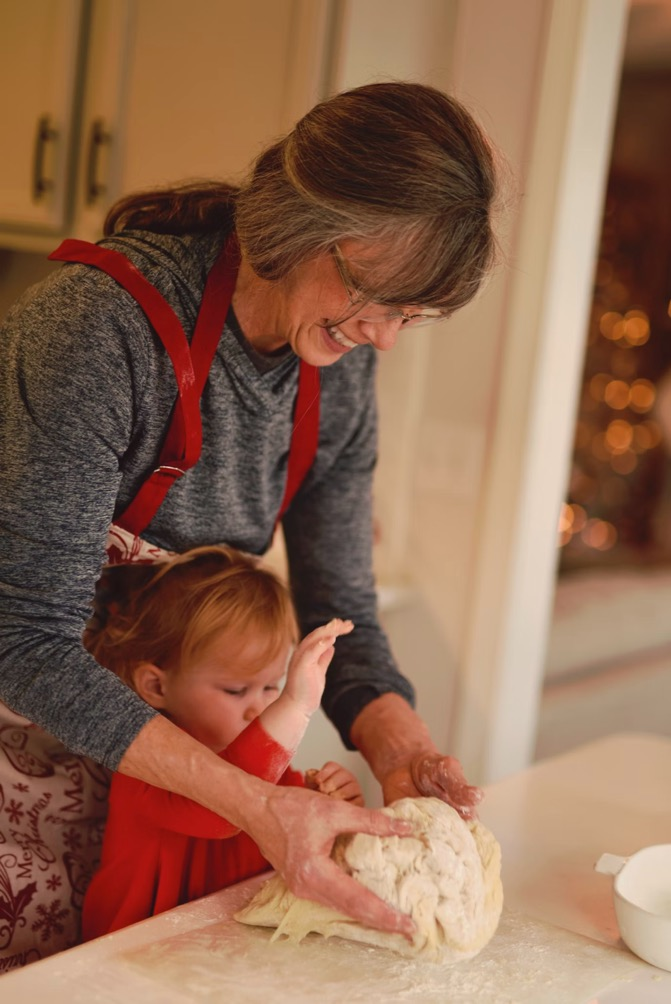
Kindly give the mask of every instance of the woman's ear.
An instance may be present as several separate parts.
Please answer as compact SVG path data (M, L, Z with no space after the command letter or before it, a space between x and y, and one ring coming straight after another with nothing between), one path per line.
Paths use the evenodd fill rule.
M145 662L138 665L133 671L132 678L135 691L145 702L155 709L160 710L164 707L167 674L163 669L151 663Z

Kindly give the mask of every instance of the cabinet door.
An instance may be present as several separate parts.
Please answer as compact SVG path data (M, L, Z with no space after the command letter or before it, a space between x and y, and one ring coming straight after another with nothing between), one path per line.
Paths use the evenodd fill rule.
M123 193L197 177L235 179L265 144L288 128L319 96L329 8L327 0L191 0L137 0L133 36L128 65L128 101L119 187Z
M119 181L124 145L124 110L127 100L127 65L135 8L134 0L93 0L86 51L80 137L74 186L74 212L71 233L82 239L94 241L100 238L105 214L109 205L119 195Z
M83 0L5 0L0 6L0 137L3 155L0 159L0 230L38 228L41 232L62 229L68 209L77 78L83 26Z

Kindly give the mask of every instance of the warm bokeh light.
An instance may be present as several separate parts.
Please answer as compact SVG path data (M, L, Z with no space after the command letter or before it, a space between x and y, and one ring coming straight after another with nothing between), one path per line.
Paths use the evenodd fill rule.
M625 325L623 316L619 312L613 311L608 311L601 316L599 324L599 328L603 336L610 340L615 341L624 336Z
M574 534L581 533L587 522L587 513L583 506L575 503L563 503L561 509L558 522L558 538L557 542L559 547L563 547L570 542Z
M661 441L661 431L659 426L654 420L647 420L634 426L633 430L634 448L641 452L653 449L659 445Z
M630 400L630 387L624 380L611 380L605 387L603 398L606 404L615 410L623 410L628 407Z
M574 533L582 530L587 521L587 513L583 506L575 503L571 503L570 507L573 513L573 517L572 528Z
M649 319L645 311L638 309L631 309L625 314L624 323L624 337L629 344L633 346L639 346L644 344L649 340L650 334L650 324Z
M622 419L617 419L610 422L605 433L605 444L607 449L612 453L622 453L630 448L633 438L633 428L630 423Z
M638 413L645 413L651 410L655 402L656 396L656 389L654 384L649 380L641 378L634 381L631 386L630 391L630 405L632 409Z
M606 339L625 343L625 345L635 347L645 344L650 338L650 325L649 318L645 311L634 308L627 311L624 315L617 311L608 311L602 314L599 321L599 330Z
M568 503L563 503L560 512L558 523L558 530L560 534L568 533L572 533L572 528L574 516L572 507Z
M583 541L587 546L601 551L605 551L611 549L615 544L617 540L617 532L615 527L609 522L596 518L588 520L580 535Z

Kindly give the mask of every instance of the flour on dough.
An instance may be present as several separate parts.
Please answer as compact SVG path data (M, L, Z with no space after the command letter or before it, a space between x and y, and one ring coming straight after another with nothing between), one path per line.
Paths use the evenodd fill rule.
M471 958L485 946L496 931L504 899L500 877L501 850L493 834L478 822L465 822L454 809L435 798L403 798L381 811L413 822L417 837L378 837L360 833L338 837L332 855L340 867L393 906L413 917L417 930L412 946L402 936L370 929L325 906L293 896L280 875L273 876L234 918L246 924L276 928L273 939L283 936L296 942L312 931L327 937L335 935L443 964Z

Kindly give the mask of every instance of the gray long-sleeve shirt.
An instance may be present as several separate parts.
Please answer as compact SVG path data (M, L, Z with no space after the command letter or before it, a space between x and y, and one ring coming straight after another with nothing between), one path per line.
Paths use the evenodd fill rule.
M168 355L130 295L97 268L68 264L27 292L8 315L0 339L0 699L74 749L114 769L131 741L155 712L85 652L80 638L103 561L108 524L124 509L154 466L177 392ZM371 564L371 483L376 454L375 353L363 345L321 372L321 416L318 456L283 521L294 597L304 632L338 615L352 618L357 629L339 640L323 697L324 708L348 745L352 719L374 696L393 691L412 701L412 687L398 672L378 622ZM223 542L259 555L269 546L284 487L299 361L289 350L270 360L253 353L230 314L202 396L203 446L200 462L173 486L143 537L164 548L180 552L198 545ZM221 245L222 234L182 238L131 231L103 243L126 254L168 300L191 337L207 273Z

